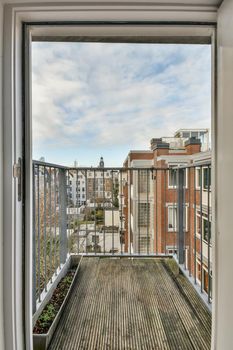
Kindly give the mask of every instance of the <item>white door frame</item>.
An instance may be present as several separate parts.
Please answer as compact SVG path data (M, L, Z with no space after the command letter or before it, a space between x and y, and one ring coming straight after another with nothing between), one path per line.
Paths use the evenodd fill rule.
M175 6L147 5L142 2L129 5L120 4L85 5L58 3L51 5L42 4L36 5L6 5L4 13L4 85L3 89L4 133L4 267L4 309L5 349L10 350L32 349L32 323L31 319L32 309L31 305L32 275L31 267L32 255L31 231L32 225L32 200L31 167L27 165L31 164L31 127L30 96L31 92L30 71L30 43L31 35L56 35L59 29L59 35L77 35L77 27L66 27L60 28L52 26L38 27L39 23L66 21L70 23L74 21L134 21L134 25L111 26L111 31L124 36L126 32L137 37L141 29L146 36L152 34L158 38L173 38L174 42L178 42L180 37L193 37L193 42L197 38L209 37L215 44L215 35L216 9L208 7L188 6ZM26 185L24 189L25 201L25 222L24 220L22 202L17 202L17 179L13 179L13 164L24 155L26 165L25 169ZM98 31L99 25L95 28L88 25L78 28L88 35L95 35L94 28ZM32 23L30 28L26 27L24 49L22 45L23 40L22 31L24 21ZM24 66L23 49L27 54L26 61L27 65L25 71L21 70ZM215 108L213 104L213 129L215 133ZM23 145L21 141L24 133L26 147L23 155ZM22 104L24 92L26 94L26 104ZM106 32L106 26L100 30L104 36ZM26 76L26 83L23 92L22 83ZM215 194L213 198L212 208L215 208ZM145 25L146 21L151 21L149 27ZM145 26L140 25L139 21L143 21ZM213 159L213 168L214 170L215 159ZM24 222L24 231L21 229ZM25 269L22 268L25 262Z

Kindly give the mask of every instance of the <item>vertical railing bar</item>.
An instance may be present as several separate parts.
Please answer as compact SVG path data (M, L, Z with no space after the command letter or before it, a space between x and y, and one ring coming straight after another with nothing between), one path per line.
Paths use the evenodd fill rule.
M69 171L68 169L66 177L68 183L66 183L66 195L67 199L66 206L66 212L67 228L68 228L66 231L67 238L66 247L66 251L68 255L70 254L70 250L71 232L72 215L70 211L69 210L69 204L75 207L74 203L71 203L71 199L72 198L68 197L68 185L70 188L70 184ZM71 194L72 192L72 184L71 186ZM74 172L72 172L73 177L74 176ZM75 215L74 216L75 218Z
M80 251L80 240L79 223L79 219L78 209L81 202L81 176L80 179L80 185L79 182L79 171L80 170L76 169L76 198L77 216L77 252L79 255Z
M202 178L203 176L203 169L201 165L200 169L201 169L200 186L200 223L201 221L200 228L200 244L201 250L200 248L201 258L201 292L203 292L203 238L202 221L203 217L202 212L202 200L203 182Z
M188 189L189 203L188 212L188 216L187 218L188 222L189 240L190 241L189 246L189 275L191 278L192 274L192 245L191 228L191 219L190 221L191 215L191 173L192 169L190 167L188 170L189 177L188 175L188 185L187 183Z
M211 299L210 301L210 166L208 166L208 174L207 178L208 184L207 191L208 189L207 198L207 209L208 231L208 302L210 303Z
M36 289L37 280L36 277L36 182L36 173L35 166L33 163L33 180L32 178L33 184L33 261L32 259L33 263L32 273L33 271L32 280L33 284L31 285L33 286L32 297L33 315L36 311L36 294L37 296Z
M175 170L176 174L176 178L177 184L175 194L174 192L175 197L175 201L176 205L175 204L176 210L176 224L175 241L175 247L177 251L179 248L177 243L178 241L178 214L179 216L178 211L178 192L179 188L178 184L179 180L178 175L179 177L178 172L178 170L177 169Z
M148 177L149 179L149 173L147 168L146 170L146 200L147 216L147 256L149 253L149 181Z
M68 189L70 178L70 174L69 170L65 170L65 183L66 201L65 213L66 217L66 243L65 241L66 249L66 260L69 253L69 239L71 228L71 214L68 215L68 210L66 209L69 209L69 205L71 204L71 198L68 198ZM60 253L59 255L61 255Z
M156 181L156 255L158 255L158 177L157 168L156 170L156 177L155 175Z
M95 168L94 171L94 183L93 181L94 189L94 224L95 240L95 244L94 242L95 250L95 255L96 253L96 179Z
M58 207L59 227L59 231L58 229L59 237L59 242L58 246L59 250L58 259L58 266L60 270L61 268L62 261L61 257L61 253L63 256L63 249L65 249L65 247L63 247L64 242L61 239L62 233L62 202L61 204L62 198L60 188L60 180L61 182L60 175L59 175L61 170L59 168L58 171ZM67 227L69 232L70 224L70 219L68 215L67 217L67 207L69 207L70 201L70 200L68 197L68 193L67 189L69 184L69 175L70 177L69 171L64 170L65 184L66 194L67 198L66 207L66 237L67 235ZM67 247L67 241L66 243L66 249ZM67 259L67 255L66 253L66 257ZM67 254L67 249L66 252Z
M166 243L167 243L166 240L167 227L166 222L166 178L167 172L165 168L164 171L164 253L167 254Z
M194 167L194 281L195 285L197 282L196 278L197 276L196 255L196 224L196 167Z
M105 175L104 173L105 171L103 167L102 173L103 189L103 207L102 205L103 211L103 231L102 229L103 233L103 252L105 256L105 242L106 244L105 240L106 236L105 238L106 231L105 226Z
M70 255L71 251L71 216L72 218L71 214L68 214L69 212L67 208L66 207L66 212L68 227L67 244L67 254ZM75 186L75 194L76 206L77 204L77 196L76 189L77 183ZM68 202L68 193L66 189L67 201L67 207L69 207ZM69 182L69 169L68 171L68 184ZM71 191L73 190L71 186ZM75 207L74 203L73 204Z
M39 300L40 303L41 299L41 295L40 278L40 272L41 274L40 267L40 167L38 164L38 168L37 185L37 189L38 193L37 197L37 201L38 219L38 254L38 290L39 296L38 294Z
M69 197L68 199L68 195L69 177L69 171L68 168L65 172L65 178L68 182L68 185L67 182L65 182L66 186L65 188L66 198L65 212L66 218L66 261L70 253L70 242L71 226L72 220L71 222L72 216L72 214L67 214L71 212L69 212L69 204L73 206L74 208L74 203L70 203L72 202L71 197L72 199L72 194L70 199ZM71 188L71 194L72 192L72 186ZM71 173L74 175L74 172Z
M177 248L179 252L178 257L179 264L183 264L186 269L185 258L184 252L185 254L184 244L185 240L184 239L184 233L185 235L184 228L184 218L185 220L184 211L184 200L185 202L184 194L185 194L184 190L185 168L184 170L183 168L178 170L178 176L177 197L177 224L178 222L177 229Z
M58 239L59 245L59 264L60 270L62 265L63 263L64 265L67 260L67 203L68 205L67 198L67 182L69 177L69 173L67 176L67 169L59 168L58 169L58 183L57 180L58 186L58 199L59 227L59 241Z
M137 172L138 182L138 247L137 247L139 255L140 255L140 171L138 168Z
M68 197L68 189L67 192L67 207L66 212L67 218L67 222L70 222L69 231L68 229L67 238L67 252L70 256L71 253L74 253L74 248L72 244L73 241L75 241L75 221L74 219L73 226L73 232L71 228L71 226L73 217L70 211L69 212ZM73 204L70 198L70 200L71 206L72 204L74 208L78 208L77 207L78 203L77 198L77 177L75 181L75 170L72 172L73 176L73 181L75 185L74 192L75 193L73 197L73 185L71 182L71 199L72 197L74 201ZM76 217L74 213L74 218ZM78 213L78 209L77 209L77 213Z
M182 222L183 227L184 243L184 252L185 270L189 269L188 268L188 264L186 260L187 241L186 228L186 173L187 169L184 169L183 172L183 201L182 205L183 213L183 224Z
M47 291L47 234L46 229L47 231L46 217L47 213L46 202L47 197L46 194L46 168L44 165L44 269L45 277L44 286L46 293Z
M85 226L86 230L86 253L88 253L87 247L88 237L88 231L87 216L87 207L88 209L87 204L88 194L87 179L87 168L85 171L85 187L86 197L85 210L85 214L86 226L85 224L86 228Z
M173 181L172 187L173 193L173 200L172 205L173 211L172 209L172 214L173 220L172 218L173 224L173 228L172 232L173 236L173 246L174 252L176 248L176 244L177 236L176 238L177 225L178 209L178 205L175 204L176 200L176 191L178 191L178 177L176 171L176 170L171 168L171 174L172 174L173 171L174 177L174 179L172 179L172 175L171 176L171 180ZM178 254L177 255L178 257Z
M113 208L114 210L113 195L113 189L114 189L113 185L114 187L113 182L113 170L111 171L112 177L111 175L112 179L112 191L111 195L112 205L112 254L114 254L114 215Z
M61 198L60 187L60 183L61 179L59 175L60 170L58 168L57 171L57 175L58 173L57 180L57 186L58 190L57 194L58 212L58 223L59 221L58 230L58 243L57 240L57 236L55 242L56 242L57 252L56 254L57 258L57 269L61 269L61 250L62 246L61 237L62 216L61 211ZM65 185L67 182L66 180ZM59 255L59 259L58 257Z
M67 240L66 244L67 244L66 250L67 252L71 251L69 249L70 233L71 229L72 215L74 214L71 214L70 207L72 204L72 194L70 197L70 193L72 193L72 187L70 184L70 178L69 171L68 168L66 172L65 173L66 183L66 187L67 205L66 209L67 221L66 219L67 224L67 228L66 232L67 236ZM73 202L73 206L74 208L74 204Z
M50 217L49 222L50 225L49 229L50 241L49 250L50 248L49 253L50 273L50 278L52 283L52 193L51 189L52 177L52 169L50 166L49 170L50 168L49 175L50 173L49 180L49 219Z
M56 168L54 168L54 234L53 251L54 249L53 256L54 254L53 258L55 271L54 271L56 276L57 274L57 262L58 264L57 257L57 222L57 215L56 206L57 198L56 193L57 187L57 183Z
M121 250L121 254L123 254L122 240L123 238L123 207L122 200L123 202L123 197L122 188L123 190L122 184L123 186L122 181L122 169L120 169L120 187L119 185L120 192L119 196L120 200L120 214L121 212L120 220L121 218L120 223L120 238Z
M132 173L130 168L128 171L129 180L128 178L128 242L130 250L130 255L132 254L131 243L131 176L133 179L133 170Z

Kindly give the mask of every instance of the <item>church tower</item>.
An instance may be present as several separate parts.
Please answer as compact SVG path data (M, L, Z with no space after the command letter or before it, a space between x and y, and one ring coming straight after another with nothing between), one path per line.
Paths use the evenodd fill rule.
M100 157L99 168L104 168L104 161L102 156Z

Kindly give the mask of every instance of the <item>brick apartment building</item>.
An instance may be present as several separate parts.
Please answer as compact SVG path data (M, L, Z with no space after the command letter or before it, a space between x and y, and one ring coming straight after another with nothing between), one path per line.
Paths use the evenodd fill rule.
M210 172L211 153L209 142L209 132L205 129L200 130L180 130L176 133L174 138L163 138L151 139L151 150L139 151L130 151L124 163L125 171L125 178L122 187L124 226L124 240L126 252L152 254L177 254L178 227L180 219L178 213L178 172L177 167L188 167L183 170L184 178L184 184L182 193L183 199L183 208L182 212L184 248L184 266L201 286L202 290L207 292L211 282L212 268L211 219L211 195Z

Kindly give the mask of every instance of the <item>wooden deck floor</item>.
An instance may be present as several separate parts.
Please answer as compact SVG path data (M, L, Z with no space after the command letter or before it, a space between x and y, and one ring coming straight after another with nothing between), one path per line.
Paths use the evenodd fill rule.
M206 350L210 349L211 331L211 317L209 312L187 280L183 277L180 284L174 281L166 266L166 262L155 259L138 259L84 258L74 290L53 338L49 350L55 350L93 349L97 350L108 349L161 349L188 350L195 349Z

